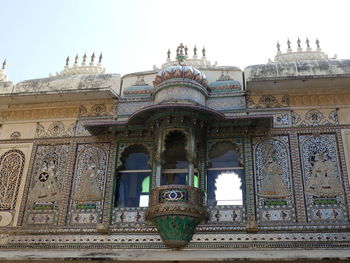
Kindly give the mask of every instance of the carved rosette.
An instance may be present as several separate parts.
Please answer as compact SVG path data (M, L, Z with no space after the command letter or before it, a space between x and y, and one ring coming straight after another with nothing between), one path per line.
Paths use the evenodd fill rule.
M188 242L190 242L195 231L196 226L203 220L207 218L207 212L203 205L203 198L204 194L201 189L184 185L164 185L152 189L150 195L150 205L146 212L146 219L152 222L156 227L165 245L170 248L177 249L186 246Z

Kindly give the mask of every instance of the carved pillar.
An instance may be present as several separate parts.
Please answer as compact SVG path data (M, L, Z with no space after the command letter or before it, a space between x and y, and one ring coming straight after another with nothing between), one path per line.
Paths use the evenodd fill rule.
M295 194L295 198L296 214L297 222L305 222L307 221L306 216L304 193L302 175L301 169L300 156L298 144L298 139L297 132L292 132L290 135L291 154L292 158L292 169L293 173L292 176L292 180L294 184Z
M252 148L251 138L247 133L244 137L244 156L245 178L245 186L246 220L246 230L249 232L257 232L256 213L254 195L254 181L253 177L254 177L253 165Z
M162 132L158 132L155 134L155 138L157 142L155 152L156 150L155 156L154 164L155 162L155 178L156 178L155 182L155 186L160 186L161 184L162 165L161 155L163 146L163 134Z
M188 185L190 186L194 186L194 171L195 153L195 137L194 130L192 129L190 129L189 140L189 144L188 151L189 149L188 158L189 163L188 172Z

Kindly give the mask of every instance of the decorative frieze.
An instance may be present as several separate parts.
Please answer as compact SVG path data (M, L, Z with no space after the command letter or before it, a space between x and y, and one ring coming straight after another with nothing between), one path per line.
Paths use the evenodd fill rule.
M294 111L291 113L292 119L292 124L294 127L299 126L318 126L333 125L337 125L339 124L338 113L336 109L312 109L307 111L303 110Z
M274 108L289 107L290 103L288 95L277 95L265 94L267 95L255 96L248 96L246 97L247 103L248 108L253 108L257 109L264 108Z

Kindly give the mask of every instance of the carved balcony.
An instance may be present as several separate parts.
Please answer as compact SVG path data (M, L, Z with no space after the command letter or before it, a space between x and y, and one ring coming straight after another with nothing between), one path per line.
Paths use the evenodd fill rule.
M146 219L152 222L156 227L165 245L170 248L177 249L184 247L190 242L197 226L201 221L207 218L207 213L203 203L204 192L201 189L185 185L166 185L153 188L150 194L150 205L146 213Z

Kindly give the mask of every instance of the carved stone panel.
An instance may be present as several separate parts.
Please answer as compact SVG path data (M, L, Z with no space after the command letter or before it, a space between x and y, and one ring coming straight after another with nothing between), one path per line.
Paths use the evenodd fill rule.
M36 150L34 162L30 180L27 204L26 208L25 221L27 224L50 225L57 223L59 208L65 196L63 196L63 181L67 173L66 169L68 165L68 159L69 145L39 145Z
M25 156L23 152L19 150L9 150L3 154L0 158L0 210L11 210L15 208L20 184L23 173L24 166L25 160Z
M88 144L82 144L78 145L73 183L69 213L70 223L74 225L81 224L95 224L101 221L104 196L104 191L105 179L107 172L107 168L108 154L110 145L105 143L106 144L96 144L92 145Z
M305 193L308 219L310 221L317 221L324 220L336 222L342 221L346 218L344 192L342 181L342 177L339 166L337 148L336 136L332 134L317 135L319 136L309 135L299 135L299 145L300 149Z
M295 213L291 173L289 142L288 136L277 136L270 139L264 139L254 138L255 149L254 151L255 167L256 197L258 220L262 222L274 222L278 221L282 222L291 221L295 221Z

